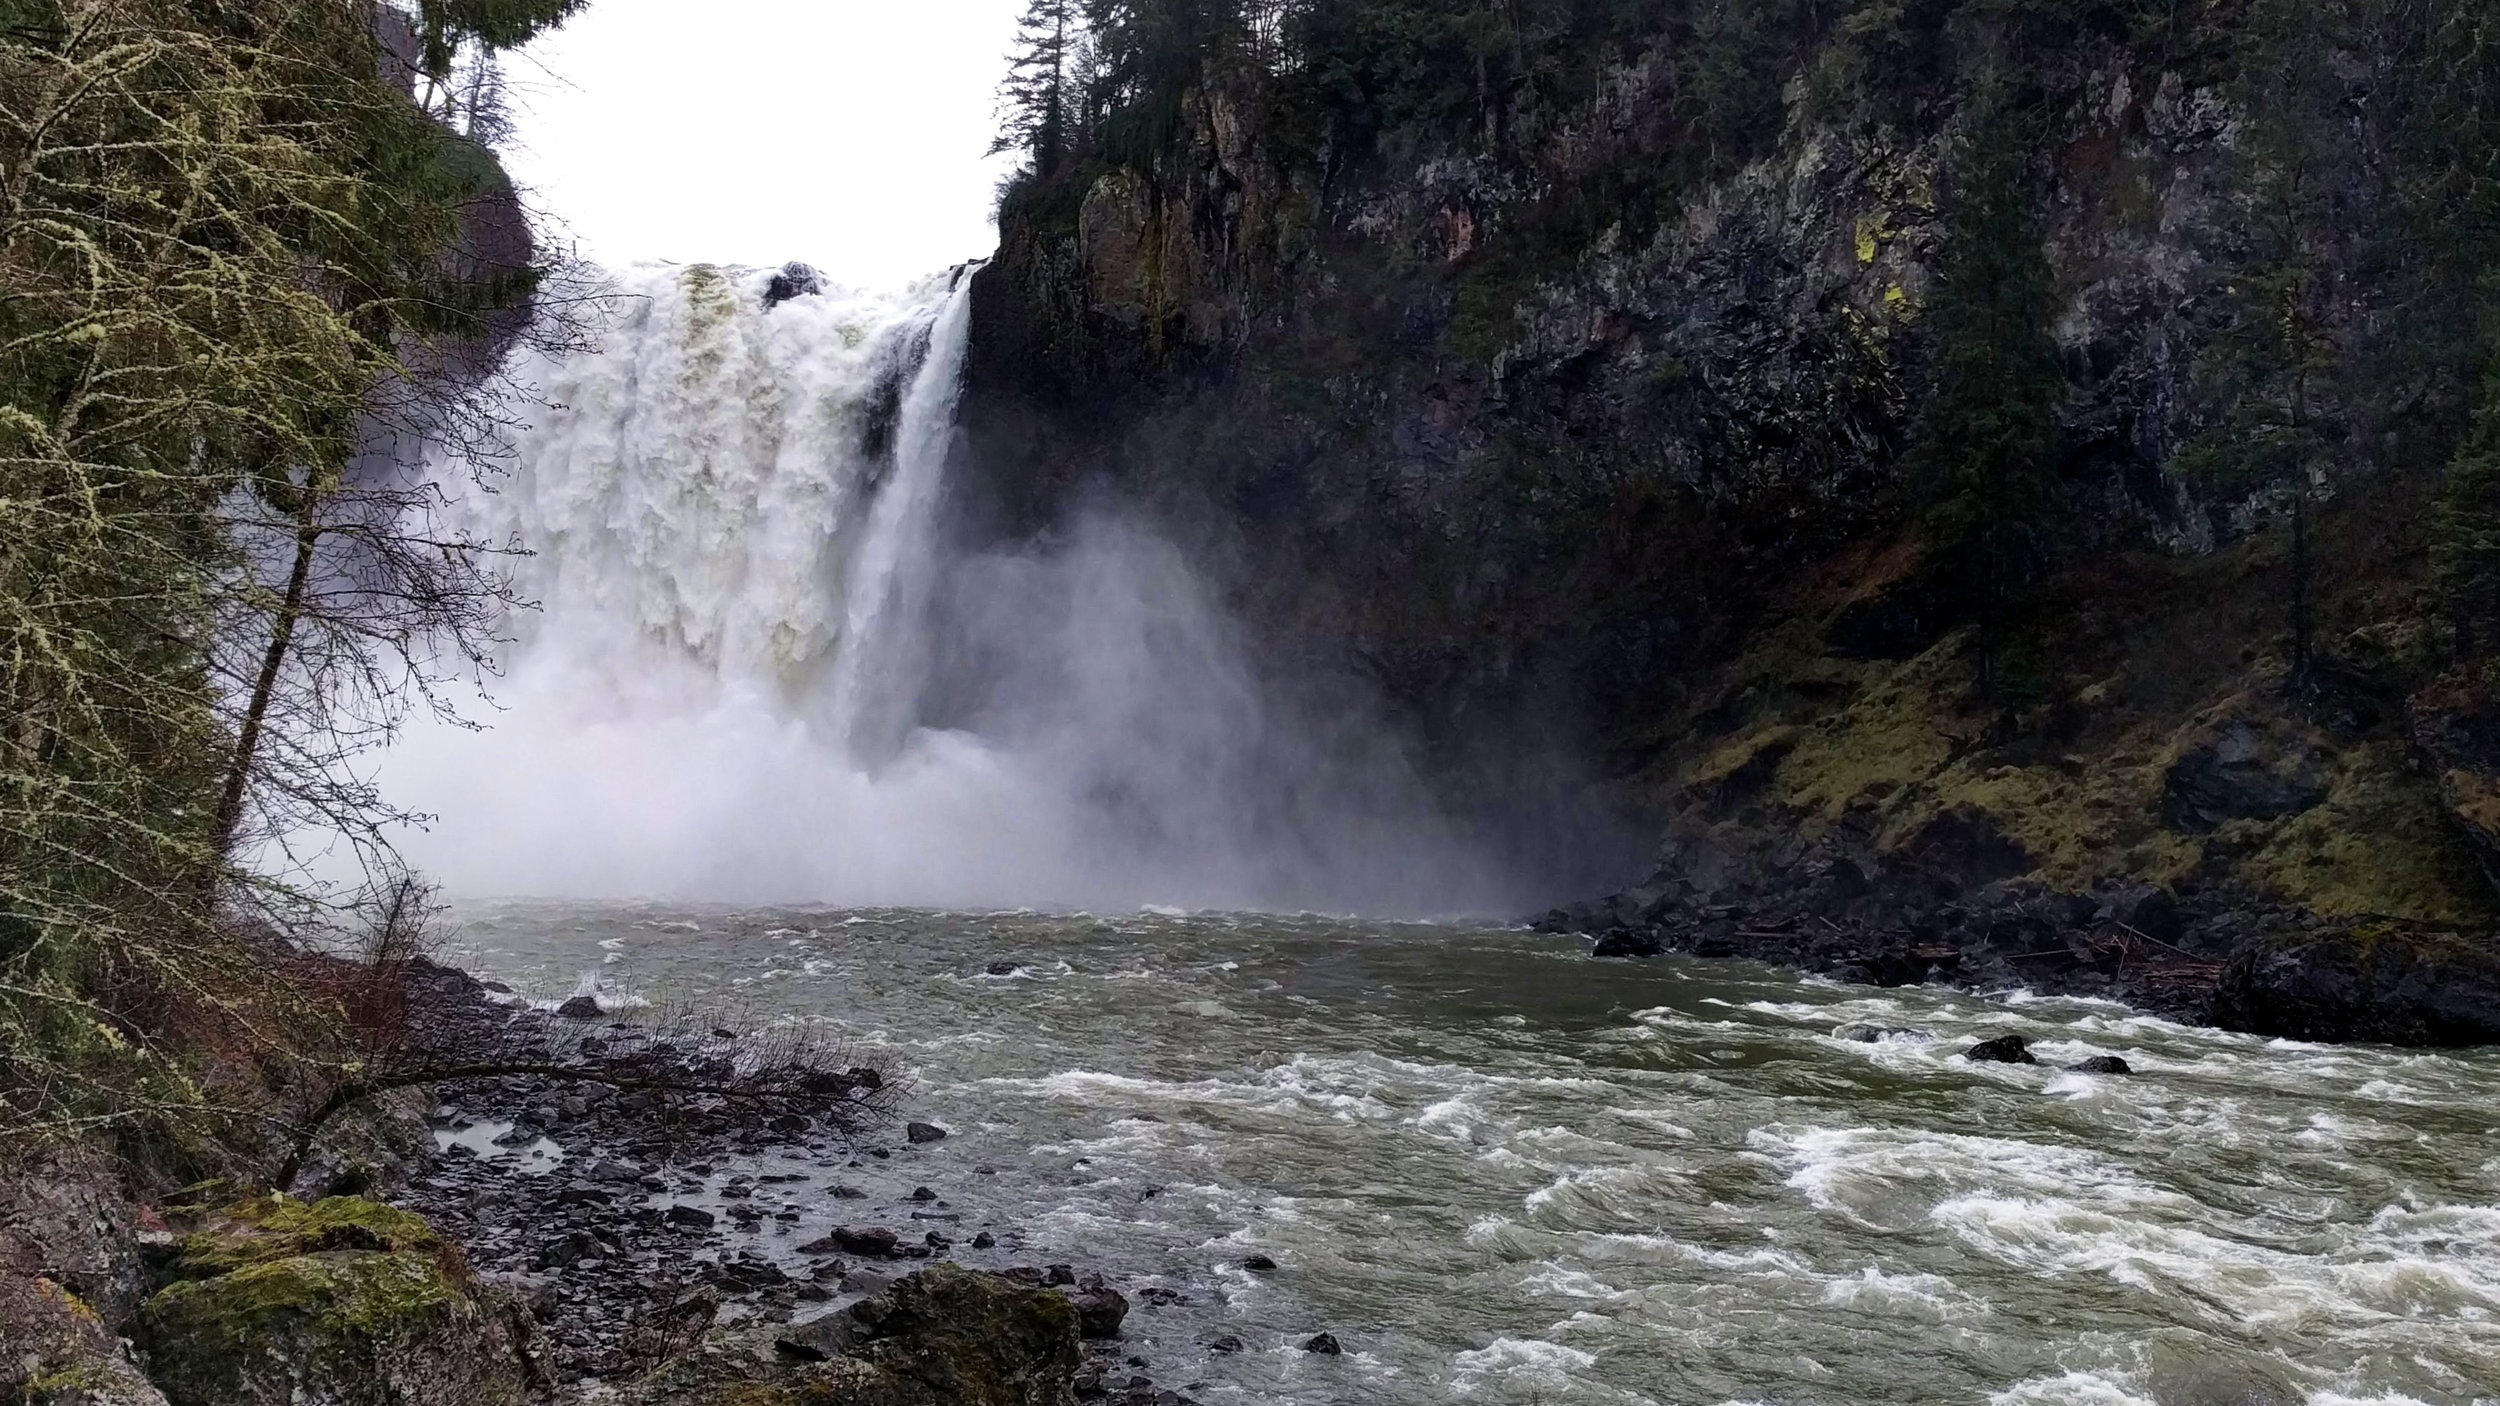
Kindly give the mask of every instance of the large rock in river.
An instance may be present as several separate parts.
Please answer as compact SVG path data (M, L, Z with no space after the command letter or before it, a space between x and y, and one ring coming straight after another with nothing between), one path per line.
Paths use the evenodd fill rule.
M475 1279L455 1248L418 1217L359 1197L333 1197L311 1202L269 1197L240 1203L179 1243L167 1271L173 1281L146 1302L132 1328L153 1380L174 1406L514 1406L545 1381L534 1354L532 1320L516 1301Z
M626 1406L1075 1406L1074 1380L1080 1364L1077 1309L1064 1296L942 1262L911 1275L845 1310L807 1324L719 1337L625 1390L617 1400Z

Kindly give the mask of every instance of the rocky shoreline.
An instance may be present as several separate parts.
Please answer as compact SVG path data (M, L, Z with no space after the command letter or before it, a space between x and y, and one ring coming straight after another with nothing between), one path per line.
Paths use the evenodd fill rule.
M615 1016L585 997L545 1010L453 968L418 959L400 964L407 995L400 1044L378 1057L465 1070L460 1076L355 1101L329 1122L284 1193L230 1180L150 1193L101 1149L67 1146L0 1166L0 1399L54 1406L500 1406L604 1399L639 1406L1076 1406L1190 1406L1121 1340L1132 1298L1091 1267L1053 1261L982 1203L990 1168L953 1154L945 1128L900 1118L884 1073L862 1065L776 1066L826 1096L813 1117L786 1101L741 1099L725 1072L791 1058L772 1032ZM1170 1292L1148 1285L1136 1297L1150 1311Z
M1752 846L1730 832L1670 834L1656 868L1642 883L1595 900L1554 909L1532 920L1538 930L1591 936L1596 958L1641 958L1675 954L1755 960L1877 986L1940 983L1981 990L2015 989L2112 999L2181 1021L2301 1040L2447 1046L2500 1042L2500 955L2462 930L2385 918L2330 918L2223 883L2167 889L2125 879L2067 892L2026 877L1987 877L2011 848L1983 816L1946 814L1895 853L1851 842L1846 826L1817 841Z

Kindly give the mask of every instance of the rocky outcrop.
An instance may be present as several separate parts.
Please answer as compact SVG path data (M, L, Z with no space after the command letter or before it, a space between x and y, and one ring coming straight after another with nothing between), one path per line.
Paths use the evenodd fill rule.
M2488 940L2372 925L2260 938L2238 949L2221 977L2214 1008L2218 1023L2259 1034L2309 1040L2363 1040L2408 1045L2500 1044L2500 954Z
M19 1278L0 1272L0 1399L23 1406L166 1406L166 1399L128 1358L121 1343L94 1308L65 1287L49 1278Z
M1838 31L1808 35L1758 122L1702 161L1687 147L1680 28L1616 45L1576 103L1488 94L1476 120L1366 153L1310 144L1273 84L1212 64L1151 157L1078 161L1009 195L998 257L976 277L957 531L979 536L1043 535L1067 514L1116 500L1188 545L1278 660L1343 668L1380 687L1460 799L1504 796L1530 845L1547 815L1588 800L1477 770L1485 737L1563 736L1620 805L1693 855L1662 883L1631 859L1576 891L1615 893L1569 921L1613 957L1672 950L1791 959L1880 981L1952 976L2145 995L2181 1014L2208 1009L2222 959L2263 926L2489 927L2500 888L2500 739L2471 690L2419 691L2447 667L2444 626L2426 611L2421 490L2462 422L2452 371L2435 413L2357 367L2339 409L2352 431L2312 489L2314 657L2292 686L2282 501L2188 471L2180 450L2222 418L2212 375L2252 208L2227 24L2192 53L2108 10L2026 69L2038 85L2023 163L2057 297L2058 458L2016 696L1978 696L1972 599L1940 564L1905 455L1938 382L1933 308L1959 107L1935 31L1901 11L1880 68ZM2353 267L2339 345L2367 346L2375 275ZM2088 911L2049 921L2009 883ZM1653 182L1593 216L1622 172ZM2032 943L1969 939L1976 923ZM1854 97L1823 89L1844 68Z
M1074 1406L1079 1356L1078 1311L1065 1297L995 1276L942 1264L915 1272L865 1300L809 1324L723 1336L630 1387L618 1399L627 1406L800 1406L837 1402L845 1406Z
M2470 850L2485 877L2500 889L2500 709L2474 672L2455 669L2415 694L2407 703L2406 716L2410 739L2423 769L2436 780L2440 803L2451 826Z
M173 1406L484 1406L522 1402L543 1379L534 1354L534 1327L527 1313L503 1292L477 1282L455 1249L414 1215L356 1197L334 1197L309 1203L277 1198L238 1203L175 1245L165 1271L171 1282L144 1304L133 1327L150 1375Z

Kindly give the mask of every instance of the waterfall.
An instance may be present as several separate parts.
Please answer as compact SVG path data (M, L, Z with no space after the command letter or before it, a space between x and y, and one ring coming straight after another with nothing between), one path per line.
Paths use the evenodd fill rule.
M1388 733L1339 708L1318 719L1283 706L1180 553L1118 516L1078 517L1049 549L949 554L940 522L969 326L969 277L936 280L898 296L829 291L764 307L765 273L697 267L641 269L623 277L626 309L598 349L520 367L545 403L523 411L512 474L491 493L443 474L474 532L527 546L515 583L538 608L515 616L481 728L423 727L390 750L379 779L401 803L439 818L403 847L456 894L623 895L915 906L1284 906L1445 911L1503 903L1491 870L1449 837Z

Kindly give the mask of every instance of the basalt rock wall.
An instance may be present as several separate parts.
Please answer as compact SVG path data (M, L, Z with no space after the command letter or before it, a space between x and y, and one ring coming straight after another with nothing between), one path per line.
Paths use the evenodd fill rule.
M2188 41L2105 16L2035 63L2021 163L2057 303L2050 330L2061 370L2048 540L2033 593L2036 675L2013 705L1974 694L1971 599L1937 574L1911 448L1939 384L1932 324L1962 107L1948 58L1858 77L1856 97L1830 96L1831 36L1811 42L1736 156L1693 157L1676 26L1607 56L1584 102L1516 102L1467 136L1348 152L1313 143L1270 79L1212 61L1151 160L1075 159L1008 192L998 257L977 275L957 526L980 538L1036 536L1106 498L1149 515L1215 572L1274 658L1357 670L1457 759L1471 740L1530 727L1565 736L1614 803L1740 857L1829 836L1891 858L1943 814L1981 815L2038 882L2080 894L2110 883L2254 893L2301 911L2479 926L2491 916L2468 769L2426 759L2422 742L2465 735L2405 703L2449 664L2424 566L2429 495L2463 417L2423 373L2366 354L2393 314L2374 304L2362 255L2338 245L2322 258L2350 290L2319 333L2345 356L2339 447L2312 476L2315 608L2325 682L2287 702L2284 496L2192 474L2179 451L2224 420L2216 369L2262 205L2229 15ZM1634 201L1600 200L1626 173L1667 169Z

